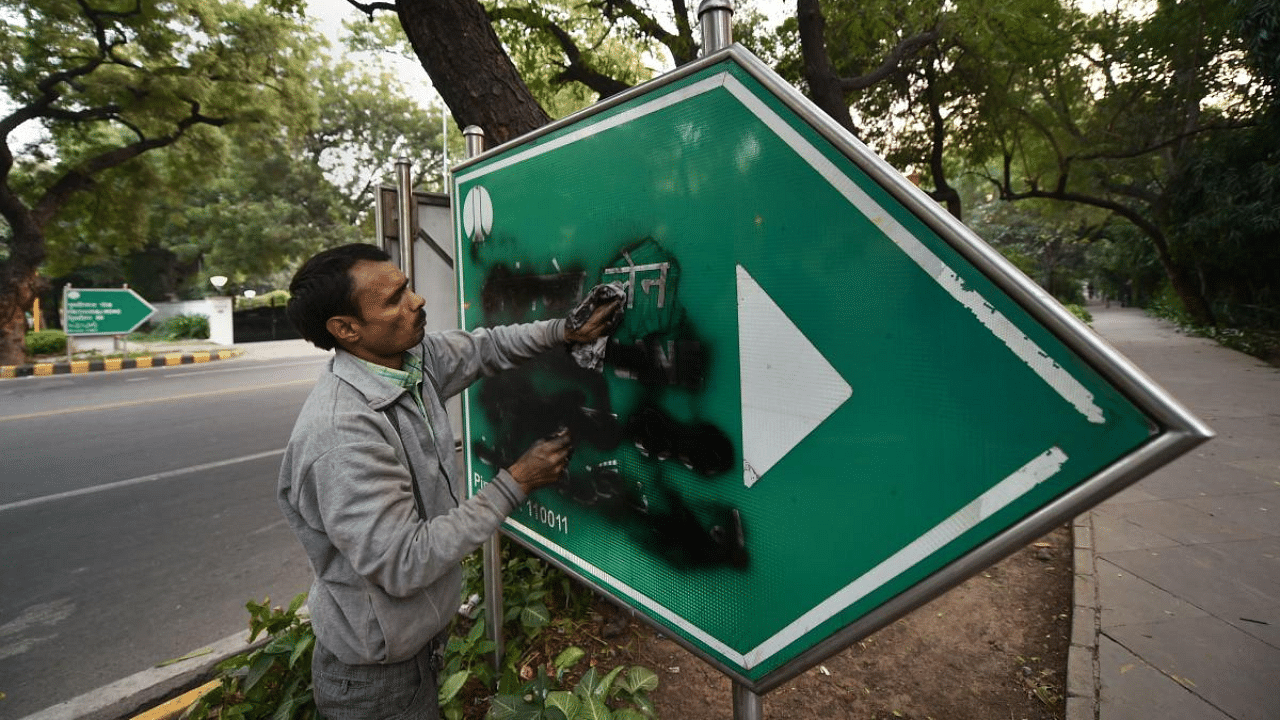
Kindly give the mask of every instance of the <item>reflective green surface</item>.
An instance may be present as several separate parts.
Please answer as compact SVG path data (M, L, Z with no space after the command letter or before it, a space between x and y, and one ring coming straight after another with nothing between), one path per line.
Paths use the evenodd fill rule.
M630 309L601 375L580 374L558 355L527 368L519 380L484 381L466 394L469 478L490 477L504 445L521 448L553 425L594 419L603 444L580 439L567 489L539 491L508 528L750 679L761 677L1091 476L1151 436L1146 417L920 221L734 63L727 61L458 171L454 198L463 327L561 316L580 294L599 282L635 279ZM794 422L817 423L756 480L744 468L744 436L782 437ZM481 226L476 187L484 187L493 206L488 236L466 232ZM835 398L826 417L793 420L824 396ZM671 457L661 458L653 434L675 436ZM761 307L773 307L795 328L782 333ZM808 345L829 364L830 374L814 373ZM773 388L742 386L745 368L749 377L767 377ZM618 367L648 357L647 371ZM768 301L738 302L757 288ZM594 482L615 468L617 481ZM762 396L767 407L743 410Z

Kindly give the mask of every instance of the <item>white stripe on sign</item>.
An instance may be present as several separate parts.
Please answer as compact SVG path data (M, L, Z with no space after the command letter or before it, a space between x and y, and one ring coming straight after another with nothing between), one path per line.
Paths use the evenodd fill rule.
M983 298L977 291L966 289L962 279L818 150L802 137L799 133L735 78L729 77L724 86L864 215L875 224L942 288L971 312L982 324L1064 399L1093 423L1105 423L1103 411L1094 403L1093 394Z
M1037 457L906 546L825 600L745 655L744 667L754 667L800 638L831 617L930 556L1038 485L1059 472L1068 457L1060 448L1053 447Z

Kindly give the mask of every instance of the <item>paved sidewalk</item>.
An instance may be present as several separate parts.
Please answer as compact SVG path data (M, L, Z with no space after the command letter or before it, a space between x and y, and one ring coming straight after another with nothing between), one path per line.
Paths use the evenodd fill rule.
M1068 720L1123 720L1145 718L1165 720L1280 720L1280 370L1206 340L1180 335L1173 326L1134 309L1092 307L1095 330L1215 430L1217 437L1077 518L1077 603L1069 682Z

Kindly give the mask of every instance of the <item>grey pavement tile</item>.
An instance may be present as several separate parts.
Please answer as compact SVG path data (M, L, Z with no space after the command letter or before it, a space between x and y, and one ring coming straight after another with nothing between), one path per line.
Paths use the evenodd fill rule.
M1221 518L1230 523L1247 527L1266 535L1280 538L1280 487L1272 491L1248 494L1182 499L1177 502L1215 517Z
M1192 456L1179 459L1136 484L1134 488L1139 489L1151 499L1175 499L1262 492L1275 489L1279 487L1258 473L1222 458L1208 458Z
M1247 459L1232 461L1227 463L1233 467L1258 476L1270 482L1272 486L1280 487L1280 457L1258 457L1260 458Z
M1150 720L1155 717L1164 720L1234 720L1229 716L1210 704L1187 688L1165 675L1109 638L1101 637L1099 641L1099 673L1100 683L1098 720Z
M1248 615L1240 615L1236 617L1224 619L1237 628L1274 647L1280 648L1280 602L1269 608L1262 608Z
M1276 410L1276 414L1211 418L1203 418L1218 435L1212 442L1217 456L1228 462L1261 458L1275 458L1277 438L1280 438L1280 410Z
M1103 599L1100 624L1103 631L1126 625L1168 622L1207 615L1205 611L1176 597L1130 572L1100 557L1097 562L1097 579L1100 595Z
M1280 603L1280 537L1256 540L1161 549L1132 551L1107 555L1106 560L1166 591L1220 618L1233 623L1243 617L1271 622L1266 613ZM1108 604L1104 595L1102 605Z
M1106 637L1125 647L1138 662L1156 669L1235 720L1275 720L1280 714L1280 649L1264 643L1213 617L1200 617L1159 624L1125 626L1111 631ZM1105 698L1108 683L1114 678L1107 671L1119 672L1104 661L1100 672Z
M1105 500L1104 504L1122 504L1146 502L1163 499L1163 496L1157 495L1147 490L1147 483L1152 479L1148 477L1118 492Z
M1134 503L1123 505L1104 505L1097 509L1100 516L1125 519L1143 529L1171 539L1180 544L1191 545L1263 538L1269 534L1232 522L1225 518L1217 517L1174 501L1156 501L1145 503ZM1105 552L1101 540L1097 543L1099 552Z
M1095 511L1093 523L1094 527L1094 552L1100 554L1141 549L1172 547L1179 546L1178 542L1166 536L1137 524L1123 516L1123 512L1115 506L1105 506Z

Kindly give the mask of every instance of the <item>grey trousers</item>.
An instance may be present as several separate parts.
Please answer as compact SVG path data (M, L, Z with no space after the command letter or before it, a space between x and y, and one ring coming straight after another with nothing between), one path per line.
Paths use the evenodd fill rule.
M413 658L397 663L370 665L349 665L340 661L317 641L313 654L312 674L314 698L320 715L326 720L440 720L438 701L438 663L436 653L439 643L433 640Z

